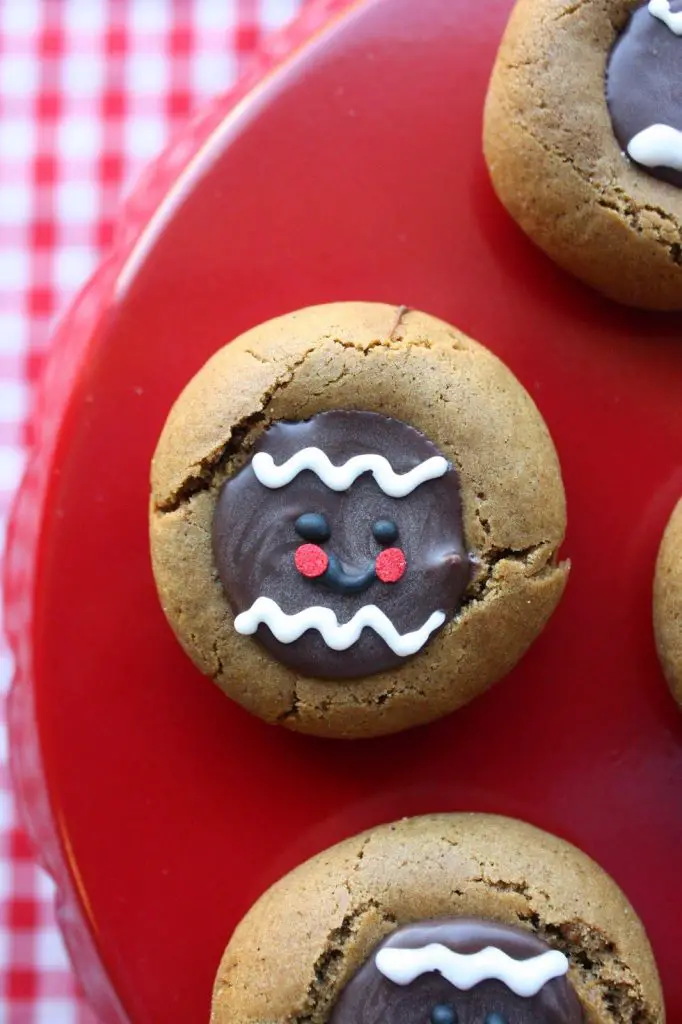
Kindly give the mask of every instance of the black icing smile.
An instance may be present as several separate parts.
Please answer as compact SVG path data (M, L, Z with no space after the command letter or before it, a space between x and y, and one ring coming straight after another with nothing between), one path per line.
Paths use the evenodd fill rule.
M332 552L325 552L328 560L328 567L324 573L311 579L315 582L336 593L349 595L362 593L367 590L377 578L375 562L368 564L364 570L355 572L346 570L337 556ZM319 544L329 540L331 536L331 529L324 514L309 512L299 516L294 525L295 532L303 539L312 543ZM372 531L375 540L384 547L395 542L398 536L398 527L392 520L380 519L374 523Z
M315 581L340 594L355 594L363 592L369 588L376 578L376 572L374 563L370 564L364 571L357 573L346 572L335 555L331 552L328 556L329 561L327 571Z

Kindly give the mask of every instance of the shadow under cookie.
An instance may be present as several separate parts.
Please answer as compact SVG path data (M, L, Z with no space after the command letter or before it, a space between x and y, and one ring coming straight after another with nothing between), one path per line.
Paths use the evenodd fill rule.
M682 707L682 500L680 500L673 512L664 534L657 559L654 584L654 625L659 659L674 698Z

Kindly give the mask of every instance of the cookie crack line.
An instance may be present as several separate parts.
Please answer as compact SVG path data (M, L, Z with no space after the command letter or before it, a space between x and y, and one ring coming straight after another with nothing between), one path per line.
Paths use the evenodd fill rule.
M325 1020L331 1001L335 994L334 982L343 964L344 953L349 942L354 938L357 922L366 915L373 912L379 914L386 925L395 926L397 922L395 917L384 910L376 899L369 899L343 917L340 925L330 931L326 938L324 950L317 959L313 967L313 978L308 987L302 1012L291 1017L291 1024L315 1024L319 1021ZM329 993L324 997L325 986ZM350 895L350 888L346 882L346 887ZM364 852L364 845L358 853Z
M212 645L212 652L215 659L217 667L213 678L217 679L222 676L224 669L224 665L218 649L219 647L219 642L218 638L214 638Z
M250 356L258 362L263 365L270 365L270 360L266 359L255 352L251 349L245 349L244 351Z
M553 20L556 22L560 21L577 13L583 8L589 4L593 3L593 0L577 0L558 14Z
M497 566L504 562L522 564L526 569L525 578L537 580L557 572L565 565L570 565L569 561L557 562L557 544L547 540L543 540L524 549L502 548L493 548L485 554L477 556L476 563L481 571L477 572L454 617L453 622L457 623L465 611L472 605L483 603L494 596L496 584L494 572ZM547 549L545 557L537 565L533 565L533 560L543 549Z
M290 720L295 720L299 715L300 698L296 686L294 686L288 706L283 710L279 712L273 720L275 723L280 724Z
M582 920L577 918L557 924L545 922L533 906L532 895L520 886L516 891L525 898L528 908L527 912L517 912L518 921L529 926L550 945L560 949L568 958L574 969L584 976L585 986L598 993L597 997L605 1008L617 1013L617 1020L634 1024L657 1024L646 1012L639 988L622 959L618 956L613 944L599 931ZM603 972L605 963L612 965L617 972L625 976L622 981L608 981L613 972Z
M233 456L248 449L256 438L250 438L254 431L262 432L273 421L268 415L268 409L276 395L280 394L294 381L297 371L318 348L318 342L309 348L278 377L272 386L262 394L260 407L234 425L229 437L223 445L206 455L197 466L190 467L183 481L170 495L154 503L154 511L160 515L176 512L196 494L213 488L222 471L228 466ZM351 348L367 357L374 349L381 348L403 352L406 343L408 348L433 348L429 339L415 339L405 343L392 339L404 317L412 311L407 307L398 307L390 335L360 345L354 342L341 340L332 334L321 337L320 342L328 341L345 348ZM348 368L343 368L337 377L327 382L326 387L339 381L349 373ZM247 350L249 355L261 363L268 364L269 360L261 358L251 350Z
M267 410L275 396L283 391L294 379L296 372L315 350L317 346L313 346L304 352L302 356L288 367L284 372L262 396L260 407L234 425L226 442L205 457L196 469L192 467L179 487L165 499L155 503L155 511L162 515L176 511L198 493L212 488L220 471L240 449L248 446L249 435L259 426L268 424Z
M374 340L365 344L359 344L351 340L338 338L333 335L326 336L324 340L328 341L345 349L350 349L361 353L365 357L369 357L376 349L384 349L389 351L404 352L416 348L432 350L434 346L428 338L418 338L406 340L400 336L396 339L395 335L402 320L401 318L392 328L391 334L387 337ZM453 339L453 350L465 350L464 348L455 344ZM411 311L407 309L403 317Z
M651 231L650 235L656 244L665 249L671 262L677 265L682 265L682 227L675 217L661 208L652 204L639 204L620 188L606 185L607 192L597 195L596 204L619 214L630 228L640 235L644 229L641 224L641 215L647 213L656 215L665 223L671 226L678 234L679 240L674 242L666 241L658 231ZM529 138L549 155L556 158L573 171L582 182L591 189L595 185L588 172L584 171L570 156L559 149L549 145L523 122L518 122L521 129ZM623 202L617 201L621 194L624 198Z
M617 213L639 234L644 230L640 223L642 213L656 215L664 224L668 224L680 234L680 241L672 242L667 242L655 234L654 237L659 244L668 249L670 259L678 265L682 265L682 232L675 218L660 207L650 204L637 205L634 200L618 187L613 187L610 196L602 196L598 198L597 203L600 207L611 210Z
M523 549L493 547L487 552L478 557L479 563L490 575L501 562L514 562L524 564L526 568L533 570L528 574L533 577L540 575L545 570L558 568L555 561L557 553L557 544L547 539L543 539ZM544 547L548 551L542 562L535 567L531 564L533 559Z

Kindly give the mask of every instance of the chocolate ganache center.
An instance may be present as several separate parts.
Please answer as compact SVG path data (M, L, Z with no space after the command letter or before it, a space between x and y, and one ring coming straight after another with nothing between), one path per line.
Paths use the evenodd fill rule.
M300 422L276 421L260 436L247 463L223 485L216 505L212 529L214 559L222 585L235 614L235 629L252 636L279 661L304 675L338 679L359 677L396 667L418 653L457 612L470 578L470 562L464 543L459 478L457 472L428 437L403 422L369 411L330 411Z

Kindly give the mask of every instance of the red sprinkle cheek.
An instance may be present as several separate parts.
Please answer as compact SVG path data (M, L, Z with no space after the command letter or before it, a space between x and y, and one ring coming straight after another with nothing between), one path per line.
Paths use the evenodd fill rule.
M396 583L401 579L407 569L407 564L405 556L401 549L397 548L389 548L384 550L377 556L376 563L376 573L378 578L385 583Z
M328 568L328 557L324 551L320 546L313 544L303 544L297 548L294 559L296 567L300 574L307 578L313 579L322 576Z

